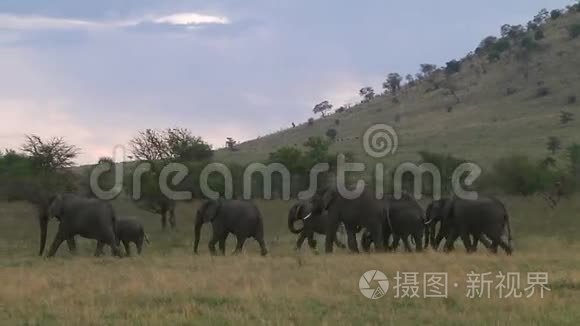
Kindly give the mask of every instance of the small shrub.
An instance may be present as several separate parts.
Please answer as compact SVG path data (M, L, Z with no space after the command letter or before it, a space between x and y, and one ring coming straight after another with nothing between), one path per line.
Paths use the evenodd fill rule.
M340 125L340 119L335 119L335 125L338 125L336 126Z
M526 37L522 39L521 44L522 48L523 48L529 51L533 50L537 48L537 44L534 39L533 39L530 37Z
M576 103L577 101L577 97L574 95L570 95L572 96L569 96L567 100L567 104L571 105Z
M447 112L450 113L453 111L453 106L448 106L447 108Z
M394 104L398 104L400 103L400 99L399 101L398 97L393 97L392 99L392 103Z
M580 24L575 24L568 27L568 31L571 38L577 38L579 35L580 37Z
M336 139L337 133L336 129L330 128L332 129L328 129L326 133L326 136L330 139L334 141Z
M309 126L312 126L314 123L314 119L313 118L309 118L307 122Z
M513 94L517 93L517 89L512 87L508 87L506 90L506 95L509 96L513 95Z
M561 17L562 16L562 12L559 10L552 10L550 14L551 19L554 20L555 20Z
M563 125L568 123L574 121L574 114L570 112L565 111L561 111L560 116L560 123Z
M394 119L396 123L397 122L398 123L399 122L401 117L400 114L396 114Z
M541 40L545 38L545 34L543 30L539 29L534 33L534 39L537 41Z
M545 97L549 95L550 93L550 89L547 87L541 87L536 90L536 95L539 99L541 97Z
M500 57L500 53L496 52L493 52L488 55L488 59L490 62L494 62L499 61Z
M516 155L498 160L494 165L493 172L493 176L495 180L495 184L499 186L502 190L509 194L518 195L529 195L546 190L549 186L553 184L556 178L555 173L545 168L539 163L532 162L528 157Z
M334 111L336 112L334 113L343 113L345 111L345 107L340 107Z

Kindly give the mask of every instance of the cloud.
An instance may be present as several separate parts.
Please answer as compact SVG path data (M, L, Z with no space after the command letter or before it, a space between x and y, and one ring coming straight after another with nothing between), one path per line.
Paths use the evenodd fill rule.
M175 14L161 17L153 19L153 22L158 23L170 24L175 25L189 25L212 24L229 24L229 20L227 17L219 16L202 15L195 13L178 13L180 14Z
M115 29L135 27L142 25L168 25L185 27L189 29L194 26L219 24L222 25L229 24L230 20L224 16L205 15L192 12L184 12L161 16L145 16L137 18L123 20L105 21L54 17L35 15L19 15L4 13L0 13L0 29L26 31L51 30L92 30Z

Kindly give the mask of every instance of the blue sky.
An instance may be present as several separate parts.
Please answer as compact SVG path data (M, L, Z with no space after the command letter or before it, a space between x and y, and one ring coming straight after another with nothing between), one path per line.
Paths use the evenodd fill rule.
M35 133L45 137L61 136L84 149L80 163L89 163L104 155L111 156L114 145L125 145L137 130L148 128L187 127L216 146L221 146L227 137L246 140L305 121L316 103L329 99L335 106L356 102L359 88L369 85L378 88L389 72L415 73L420 63L443 63L472 51L485 36L499 33L501 24L525 23L542 8L562 8L573 2L568 0L523 0L474 2L461 0L368 1L292 0L267 1L109 0L1 0L0 8L0 148L17 148L26 133Z

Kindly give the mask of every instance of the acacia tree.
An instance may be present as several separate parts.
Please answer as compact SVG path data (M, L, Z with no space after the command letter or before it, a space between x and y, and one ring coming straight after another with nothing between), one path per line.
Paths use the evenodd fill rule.
M325 117L327 112L331 110L333 106L329 103L330 102L326 100L316 105L315 106L313 109L313 113L317 114L319 113L323 116L321 117Z
M226 148L231 151L234 151L235 149L235 145L238 143L231 137L227 137L226 140Z
M385 81L382 85L384 90L385 90L385 93L389 93L394 96L397 96L398 91L401 89L401 83L403 79L400 74L396 73L390 73Z
M364 87L359 90L359 94L363 97L363 99L362 103L366 103L370 101L375 97L375 93L373 88L371 87Z

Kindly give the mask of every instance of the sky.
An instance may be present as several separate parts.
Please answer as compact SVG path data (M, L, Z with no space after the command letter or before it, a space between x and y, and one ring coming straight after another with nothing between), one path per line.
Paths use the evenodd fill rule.
M317 103L327 99L336 107L358 101L358 90L366 85L378 89L389 72L416 73L421 63L443 64L451 59L460 58L477 47L480 40L489 35L497 35L502 24L525 24L542 8L564 8L571 0L488 0L484 3L461 0L352 1L344 0L229 0L163 0L1 0L0 5L0 148L18 148L27 133L46 137L61 137L83 149L77 163L94 163L101 156L112 156L115 145L125 146L138 131L148 128L183 127L204 138L216 148L224 145L226 137L244 141L303 122L313 115L312 108Z

